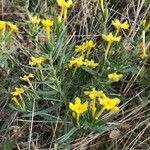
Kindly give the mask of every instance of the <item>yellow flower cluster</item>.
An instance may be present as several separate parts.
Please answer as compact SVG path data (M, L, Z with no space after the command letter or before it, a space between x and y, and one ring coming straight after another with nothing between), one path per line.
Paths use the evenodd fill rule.
M41 19L36 16L33 16L29 15L29 18L33 25L33 29L36 29L41 21L42 26L46 29L45 30L47 39L50 40L50 36L51 28L52 27L54 23L53 19L48 18L46 19Z
M96 42L95 44L93 40L86 40L83 44L79 45L76 45L75 47L75 51L78 53L84 54L85 52L89 53L92 49L93 48L95 48L96 44Z
M22 107L19 102L18 100L18 96L22 101L22 94L24 93L24 89L22 88L15 87L15 90L12 92L11 93L12 97L13 95L12 99L15 103L16 104L20 107L22 108Z
M117 19L114 21L112 21L112 25L118 30L122 29L126 29L125 30L129 28L129 25L127 21L126 21L122 23Z
M21 94L24 93L24 89L22 88L20 88L16 87L14 91L10 93L14 96L17 96L21 97Z
M61 12L59 16L58 17L58 22L62 22L62 17L65 21L67 18L67 9L71 7L72 3L72 0L57 0L58 5L61 7Z
M41 19L36 16L31 16L30 14L29 17L30 20L33 25L33 29L35 30L37 28L39 23L40 23Z
M78 55L80 56L74 57L73 56L69 62L68 67L70 68L74 67L76 68L80 68L81 66L85 66L91 68L96 68L98 65L98 63L95 63L93 59L90 60L86 58L90 57L89 56L90 52L96 45L93 40L86 40L86 42L84 42L84 43L80 45L76 45L75 47L75 51L80 54ZM86 55L87 54L85 58L85 51L86 53L87 51Z
M116 28L116 32L114 36L113 33L109 33L108 35L106 34L102 34L102 36L103 40L104 40L108 42L107 46L105 50L105 60L106 60L110 49L113 42L119 42L121 40L121 36L118 36L118 32L119 33L121 29L128 29L129 27L129 25L127 21L126 21L123 23L122 23L117 19L114 21L112 21L112 25Z
M44 28L45 26L46 29L52 27L53 25L53 20L51 19L43 19L41 22Z
M29 15L29 18L31 22L35 25L35 24L39 24L41 20L41 19L36 16L33 16Z
M84 65L84 57L80 56L81 57L72 57L68 65L69 68L72 68L73 66L77 68L82 67L80 66Z
M4 21L0 21L0 30L2 30L6 28L6 22Z
M24 88L21 88L15 87L15 90L12 92L11 93L12 97L13 95L12 99L15 103L17 105L23 110L22 106L19 102L18 99L19 101L19 97L22 102L23 102L22 94L25 92ZM31 87L33 89L32 83L31 83L30 79L34 78L34 74L30 73L29 73L27 74L26 74L22 77L20 77L20 80L25 81L29 84L29 87L25 86L24 87L30 88Z
M75 100L75 104L71 103L69 103L69 107L72 111L76 113L75 116L77 120L78 123L79 121L79 119L80 115L86 111L88 107L88 102L87 101L82 104L81 101L82 100L78 97L76 97Z
M93 59L89 60L88 59L84 59L84 57L82 56L78 57L72 57L68 65L69 68L75 67L76 68L80 68L80 67L85 65L86 66L92 68L94 68L98 66L98 63L95 63Z
M116 98L113 98L113 99L106 96L104 92L102 90L98 91L100 90L95 90L95 88L94 88L90 91L86 91L84 92L86 96L87 94L91 100L90 107L90 108L92 112L92 116L97 119L99 118L102 113L106 110L110 110L115 111L119 110L118 104L120 103L120 99ZM96 105L96 100L98 100L98 102L101 106L102 104L102 107L100 111L97 110Z
M103 34L102 33L102 38L106 41L110 43L115 42L113 41L119 42L121 40L121 36L115 37L117 36L115 36L111 33L107 34L109 35Z
M29 65L33 66L40 65L46 60L46 58L41 56L42 57L33 57L32 55L30 62L29 60Z
M8 21L0 21L0 32L1 30L4 37L5 32L7 27L10 29L9 32L10 35L13 31L18 31L18 27L13 23Z
M19 78L24 81L30 81L28 80L34 78L34 74L30 73L26 75L25 75L22 77Z
M95 88L91 88L93 89L89 91L85 91L84 94L88 96L90 98L90 102L86 101L83 103L81 103L81 99L79 97L75 98L75 104L74 104L70 102L69 105L69 109L75 113L75 116L77 120L78 125L79 123L79 118L81 114L88 110L88 106L91 111L92 115L95 119L98 119L102 114L105 110L111 111L109 110L116 111L117 111L121 108L118 106L120 102L120 99L118 98L111 98L107 97L103 91L101 90L96 90ZM96 106L96 102L98 102L98 103L101 107L100 111Z
M108 79L113 82L117 82L124 76L122 74L118 74L116 72L108 74Z

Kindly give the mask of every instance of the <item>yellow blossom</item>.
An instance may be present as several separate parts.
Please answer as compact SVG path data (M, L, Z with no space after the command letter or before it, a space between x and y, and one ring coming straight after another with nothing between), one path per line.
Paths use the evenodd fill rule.
M100 90L95 90L95 88L91 88L93 89L90 91L85 91L84 94L89 96L91 100L97 100L95 99L101 97L102 98L106 97L103 91L102 90L98 91Z
M66 8L64 7L69 8L72 4L72 0L57 0L58 5L63 8Z
M81 57L72 57L68 65L69 68L72 68L73 66L78 68L82 66L83 64L84 66L84 57L80 56Z
M42 20L36 16L33 16L29 15L29 18L33 25L33 29L37 29L36 28L40 22Z
M111 43L115 41L119 42L121 40L121 36L116 37L112 35L114 34L110 33L108 35L102 34L102 37L105 41L110 42L111 42Z
M129 27L129 25L127 21L126 21L122 23L117 19L114 21L112 21L112 25L117 29L119 30L122 29L128 29Z
M6 25L6 22L4 21L0 21L0 30L1 30L5 29Z
M75 47L75 51L78 53L82 53L82 55L85 51L86 47L85 48L85 43L81 44L83 45L76 45Z
M121 108L119 107L118 106L120 102L120 99L118 98L111 98L113 99L106 97L104 98L99 98L99 103L103 106L103 110L107 109L105 110L107 110L117 111Z
M71 8L72 3L72 0L66 0L68 1L64 0L57 0L58 5L61 7L61 13L58 18L58 21L61 22L62 21L62 17L63 17L65 21L67 18L67 10L70 6Z
M81 103L81 99L78 97L75 98L75 103L74 104L70 102L69 104L69 108L74 112L76 113L77 122L79 122L79 119L80 115L86 111L88 107L88 102L87 101L83 103Z
M31 57L31 60L29 61L29 65L34 66L35 65L39 65L43 63L46 59L47 58L40 56L42 57Z
M30 73L27 75L25 75L22 77L19 78L24 81L28 81L30 79L34 78L34 74Z
M93 40L86 40L85 45L86 49L90 51L90 50L96 46L96 42L95 44Z
M121 39L121 36L116 37L118 36L113 36L113 34L111 33L107 34L109 35L102 34L102 38L106 41L108 42L108 44L105 50L105 61L107 58L107 56L111 47L111 46L114 41L118 41L118 43Z
M10 22L7 22L7 25L10 27L11 31L17 31L18 29L18 27L14 24Z
M118 82L123 76L122 74L117 74L116 72L114 73L108 74L108 78L109 80L114 82Z
M13 92L11 92L11 95L16 96L22 96L20 95L24 93L24 89L22 88L17 88L17 86Z
M41 19L36 16L31 16L30 14L29 18L33 24L39 24L41 20Z
M53 20L51 19L44 19L41 21L42 25L46 28L49 28L53 26Z
M84 65L91 68L94 68L98 66L98 63L95 63L93 59L91 60L85 59Z

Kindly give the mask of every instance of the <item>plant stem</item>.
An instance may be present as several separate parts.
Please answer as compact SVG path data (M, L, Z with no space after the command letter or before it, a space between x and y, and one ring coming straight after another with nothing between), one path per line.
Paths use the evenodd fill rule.
M97 120L102 114L105 110L105 107L103 107L96 116L95 119Z
M105 61L106 61L110 48L112 44L112 42L108 42L107 49L106 47L105 54Z

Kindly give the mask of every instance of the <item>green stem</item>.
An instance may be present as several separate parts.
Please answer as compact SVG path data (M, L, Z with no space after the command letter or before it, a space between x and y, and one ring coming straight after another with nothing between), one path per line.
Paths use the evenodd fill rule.
M92 100L91 105L92 115L94 118L95 114L95 100Z
M80 126L79 119L79 114L77 112L77 126L79 127Z
M96 116L95 119L97 120L102 114L105 110L105 107L103 107Z
M120 28L119 27L116 31L115 36L116 38L119 32L120 32Z
M145 41L145 31L144 29L142 33L143 41L143 46L142 44L143 47L142 48L143 54L146 54L146 50Z
M50 41L50 27L46 27L46 37L49 44Z
M74 77L77 70L77 67L74 68L76 69L74 69L72 77Z
M106 61L110 48L112 44L112 42L108 42L108 44L105 51L105 61Z
M87 60L89 58L90 50L88 50L87 53L86 58L87 56Z
M64 11L64 20L68 19L67 18L67 8L65 8Z

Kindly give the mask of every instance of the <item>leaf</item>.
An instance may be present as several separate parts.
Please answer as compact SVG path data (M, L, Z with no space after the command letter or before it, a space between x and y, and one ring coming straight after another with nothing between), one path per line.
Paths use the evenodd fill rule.
M115 128L115 125L106 125L108 124L99 126L98 125L92 128L93 131L100 132L104 132L109 131Z
M82 69L87 72L93 75L97 74L96 73L95 71L90 68L82 66Z
M61 104L56 104L51 107L40 111L34 112L34 116L40 116L41 115L42 116L49 113L53 111L56 111L59 107L60 109ZM29 113L22 116L23 117L31 117L32 116L32 112Z
M58 143L62 143L68 140L78 129L78 128L73 127L69 132L58 139L59 140Z

